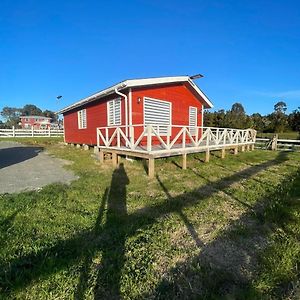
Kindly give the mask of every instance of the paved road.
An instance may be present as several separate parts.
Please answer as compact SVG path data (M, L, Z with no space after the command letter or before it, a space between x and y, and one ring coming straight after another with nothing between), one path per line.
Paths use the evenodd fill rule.
M59 182L68 183L78 178L70 171L62 167L69 162L67 161L52 157L45 152L42 147L27 146L14 142L4 141L0 143L0 194L18 192L26 190L35 190L49 184Z

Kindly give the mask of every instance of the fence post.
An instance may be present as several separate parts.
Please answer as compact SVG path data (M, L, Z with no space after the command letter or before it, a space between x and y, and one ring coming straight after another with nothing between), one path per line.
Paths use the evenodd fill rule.
M275 134L273 138L272 139L271 149L274 151L278 150L277 149L277 146L278 134Z
M12 127L13 133L13 137L15 137L15 126Z
M31 136L34 137L34 127L32 125L31 132Z
M51 128L49 126L48 131L48 136L51 137Z

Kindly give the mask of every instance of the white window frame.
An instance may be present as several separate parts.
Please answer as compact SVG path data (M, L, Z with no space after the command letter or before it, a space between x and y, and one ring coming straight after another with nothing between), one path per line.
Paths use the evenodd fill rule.
M189 130L191 134L191 135L195 135L196 133L196 129L198 125L198 108L194 106L189 106ZM195 109L196 112L195 117L195 125L193 126L191 125L190 120L191 113L191 109ZM192 129L195 128L194 130Z
M122 123L122 102L120 97L118 98L117 98L107 101L107 126L120 126ZM115 103L116 101L120 101L120 121L118 122L115 121L116 118L115 113ZM110 103L113 103L113 120L110 120L110 115L109 111L110 107Z
M82 109L77 112L78 124L78 129L86 129L87 127L87 116L86 109ZM84 119L85 117L85 121Z
M147 126L145 123L145 99L147 99L160 102L167 103L165 102L169 103L170 107L169 123L170 124L165 126L170 126L170 130L167 134L163 134L159 133L160 136L171 136L172 134L172 103L171 101L163 100L155 98L145 96L144 98L143 96L143 121L144 127L146 130ZM152 135L154 135L153 133Z

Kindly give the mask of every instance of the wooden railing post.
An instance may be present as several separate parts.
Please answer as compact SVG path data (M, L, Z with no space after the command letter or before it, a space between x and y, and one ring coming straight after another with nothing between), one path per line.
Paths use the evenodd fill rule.
M206 146L209 147L210 141L210 134L211 132L209 128L208 129L207 128L208 132L206 136Z
M32 125L31 132L31 136L34 137L34 127Z
M195 141L196 145L198 142L198 138L199 134L198 133L199 129L200 128L196 127L195 137Z
M13 132L11 133L13 133L13 137L15 137L15 126L12 127Z
M149 153L152 149L152 127L151 125L147 125L147 150Z
M116 128L117 132L117 147L120 148L120 130L122 130L118 127Z
M51 128L49 126L48 131L48 136L51 137Z
M100 129L97 128L96 130L97 136L96 134L97 141L97 145L99 148L100 144L99 133Z
M108 144L109 138L108 133L108 129L106 126L105 130L105 134L106 144Z
M131 142L130 148L133 149L134 145L134 128L131 124L129 131L130 137L130 144Z
M168 125L167 130L167 146L169 150L170 148L170 143L171 131L171 127L172 126Z
M186 144L186 132L187 128L185 126L183 131L182 138L182 147L185 148Z

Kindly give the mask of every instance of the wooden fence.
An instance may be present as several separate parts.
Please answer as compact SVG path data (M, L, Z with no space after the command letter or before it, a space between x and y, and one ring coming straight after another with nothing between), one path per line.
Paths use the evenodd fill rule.
M274 137L270 139L266 138L256 138L256 145L255 143L256 148L263 149L283 151L300 151L300 140L280 139L278 139L275 135Z
M22 137L59 137L64 135L64 130L62 129L33 129L35 128L27 129L15 129L14 127L10 129L0 129L0 138L17 137L15 138Z

